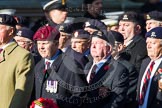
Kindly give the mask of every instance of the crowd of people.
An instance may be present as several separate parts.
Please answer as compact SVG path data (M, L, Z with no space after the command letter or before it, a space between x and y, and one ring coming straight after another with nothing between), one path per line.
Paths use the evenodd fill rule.
M121 15L119 17L114 29L102 22L106 17L100 14L103 2L102 0L83 0L88 9L84 16L84 21L79 21L71 23L64 23L68 14L66 2L65 0L52 0L46 3L43 7L46 19L46 24L42 26L36 25L34 29L26 27L27 21L23 17L4 14L0 14L0 87L0 108L161 108L162 106L162 12L158 11L151 11L145 14L141 14L134 11L125 12Z

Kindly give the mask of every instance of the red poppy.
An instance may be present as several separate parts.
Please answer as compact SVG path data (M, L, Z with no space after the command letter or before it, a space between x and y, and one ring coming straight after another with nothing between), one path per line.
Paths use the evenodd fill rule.
M104 68L104 70L108 70L109 68L109 66L107 64Z
M159 74L162 74L162 68L159 68L158 70Z
M43 71L44 75L47 71L47 69L44 69Z

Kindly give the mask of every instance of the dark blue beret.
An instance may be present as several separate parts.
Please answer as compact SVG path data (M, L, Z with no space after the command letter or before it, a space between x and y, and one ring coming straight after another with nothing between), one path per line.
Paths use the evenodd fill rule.
M93 31L92 37L96 37L106 41L109 43L109 39L108 38L103 32L99 31L95 31L94 33Z
M27 28L21 28L16 31L16 36L18 36L30 39L30 40L34 40L33 39L34 32L31 30Z
M162 39L162 27L156 27L152 29L148 32L147 32L145 36L146 36L147 39L147 37L151 38Z
M66 0L52 0L48 2L43 6L43 10L48 12L49 11L54 10L52 9L66 10L66 6L67 8L66 4Z
M90 39L91 37L90 33L82 29L78 29L80 30L77 30L73 33L72 38L83 39Z
M57 25L56 28L58 31L63 32L69 34L70 37L73 31L72 26L69 24L65 23L63 24Z
M10 26L15 27L17 23L13 16L5 14L0 14L0 24L5 25L6 25Z
M122 34L116 31L114 31L110 30L109 32L108 30L107 36L110 44L114 46L115 45L115 41L120 43L124 43L124 38Z
M147 20L151 20L151 19L159 21L162 21L162 12L156 11L152 11L148 13L148 15L147 13L145 17L146 19Z

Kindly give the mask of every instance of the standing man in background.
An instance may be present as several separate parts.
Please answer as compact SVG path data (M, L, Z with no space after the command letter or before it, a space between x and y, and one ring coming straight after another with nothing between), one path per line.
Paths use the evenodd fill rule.
M15 42L13 40L14 35L16 26L16 21L12 16L4 14L1 14L0 17L0 47L1 51L0 56L0 70L1 68L0 77L0 86L1 84L0 91L0 108L26 108L30 98L34 81L34 70L33 72L34 66L34 60L32 55L26 50L22 48Z
M147 14L146 15L146 27L147 33L149 31L153 28L162 26L162 12L156 11L152 11Z
M146 43L144 38L143 38L144 36L142 35L142 31L144 28L143 22L144 23L142 19L145 19L137 13L135 12L130 12L132 11L128 12L127 12L123 14L119 17L119 27L118 31L124 36L124 45L125 47L124 52L129 53L130 55L130 57L127 57L128 61L133 64L135 65L137 71L139 72L141 66L142 60L146 57L147 57Z
M46 3L43 7L43 9L45 13L46 17L49 22L50 25L55 27L57 25L63 23L66 19L67 15L66 4L65 0L51 0L50 2Z
M102 10L103 6L103 1L101 0L84 0L84 4L86 8L87 11L85 12L84 17L94 19L101 20L107 18L105 16L101 15L100 14Z

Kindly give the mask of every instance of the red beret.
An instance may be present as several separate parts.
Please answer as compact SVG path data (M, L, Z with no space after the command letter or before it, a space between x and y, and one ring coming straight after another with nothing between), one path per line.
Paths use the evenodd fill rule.
M34 35L33 40L41 40L39 41L44 40L44 41L47 40L59 40L60 35L59 31L55 28L50 26L44 26L40 28L39 28Z

